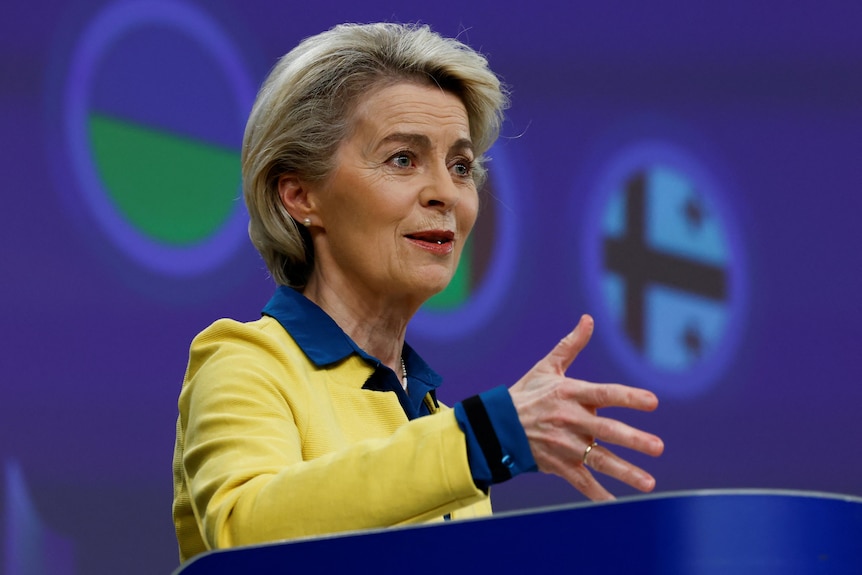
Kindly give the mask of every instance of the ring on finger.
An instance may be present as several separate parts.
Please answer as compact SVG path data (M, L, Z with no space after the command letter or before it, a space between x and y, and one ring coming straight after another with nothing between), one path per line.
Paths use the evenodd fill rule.
M587 457L593 449L594 448L598 446L597 442L594 441L586 447L583 455L582 462L585 466L587 463Z

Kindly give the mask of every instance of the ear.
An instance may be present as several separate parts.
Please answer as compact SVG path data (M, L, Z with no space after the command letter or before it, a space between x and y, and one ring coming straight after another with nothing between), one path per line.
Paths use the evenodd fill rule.
M278 182L278 193L282 204L289 214L297 221L302 223L307 219L314 219L314 202L309 187L295 174L290 173L280 176Z

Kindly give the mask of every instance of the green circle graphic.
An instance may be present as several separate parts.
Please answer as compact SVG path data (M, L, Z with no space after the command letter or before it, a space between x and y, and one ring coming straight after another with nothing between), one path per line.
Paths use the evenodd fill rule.
M90 113L88 119L89 134L95 166L108 194L119 212L142 233L159 242L178 247L195 244L211 236L226 222L234 209L239 183L239 153L215 145L100 114Z

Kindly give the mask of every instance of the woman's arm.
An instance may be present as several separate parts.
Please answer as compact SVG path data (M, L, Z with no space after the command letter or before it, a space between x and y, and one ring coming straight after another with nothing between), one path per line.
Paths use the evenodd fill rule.
M474 484L467 459L464 436L451 410L408 422L393 393L335 388L335 398L328 398L332 390L310 389L308 378L309 364L292 365L278 336L255 326L222 320L203 333L193 343L189 369L181 396L177 453L181 490L186 490L194 516L208 549L415 522L438 517L487 497ZM365 425L370 436L358 441L338 436ZM323 454L339 442L341 447Z

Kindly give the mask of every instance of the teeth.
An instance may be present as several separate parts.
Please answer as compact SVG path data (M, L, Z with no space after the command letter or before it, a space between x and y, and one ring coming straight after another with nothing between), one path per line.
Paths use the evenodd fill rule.
M442 243L442 240L437 240L437 244L440 245L442 245L443 241Z

